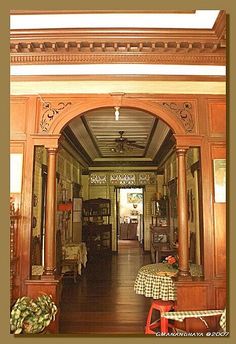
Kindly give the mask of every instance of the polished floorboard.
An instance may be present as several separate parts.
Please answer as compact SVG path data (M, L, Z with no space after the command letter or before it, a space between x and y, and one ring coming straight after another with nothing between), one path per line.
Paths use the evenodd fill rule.
M137 295L134 291L134 282L140 267L150 263L150 253L144 253L138 242L133 240L119 240L119 253L116 255L94 258L89 260L86 267L79 278L77 283L73 283L73 280L67 279L63 281L63 285L60 324L60 334L97 335L125 335L130 334L143 335L147 315L151 299L141 295Z

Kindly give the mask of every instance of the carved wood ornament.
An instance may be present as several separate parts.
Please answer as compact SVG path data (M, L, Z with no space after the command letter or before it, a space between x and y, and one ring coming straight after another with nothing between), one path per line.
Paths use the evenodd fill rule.
M40 120L40 125L41 131L46 132L48 131L50 124L50 123L54 118L55 114L56 115L64 109L69 105L71 105L71 102L63 103L65 102L59 102L57 106L58 107L53 107L53 105L49 102L43 102L43 109L45 109L45 110L42 115L41 122Z
M191 114L192 107L191 103L187 102L186 102L182 104L177 104L173 102L169 103L163 102L162 105L169 110L174 114L175 114L177 118L181 121L187 133L188 132L192 132L194 127L194 123L192 113Z

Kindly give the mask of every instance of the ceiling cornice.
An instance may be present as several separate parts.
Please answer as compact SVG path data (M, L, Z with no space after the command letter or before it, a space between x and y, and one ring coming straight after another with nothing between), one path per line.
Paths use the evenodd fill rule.
M115 63L190 64L206 64L225 65L226 61L226 43L225 34L226 16L224 11L221 11L217 19L213 29L149 29L112 28L68 29L42 29L10 30L10 40L11 64L58 64L103 63Z

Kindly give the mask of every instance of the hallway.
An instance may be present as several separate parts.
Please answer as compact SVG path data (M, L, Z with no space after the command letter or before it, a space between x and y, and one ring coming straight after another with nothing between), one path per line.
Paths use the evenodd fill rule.
M119 242L119 254L111 256L103 257L89 261L86 268L76 284L71 280L65 280L63 286L61 309L60 333L81 334L95 335L96 334L144 334L144 329L146 318L150 303L150 299L135 294L133 287L138 269L142 266L150 263L150 253L145 254L139 246L138 241L123 240Z

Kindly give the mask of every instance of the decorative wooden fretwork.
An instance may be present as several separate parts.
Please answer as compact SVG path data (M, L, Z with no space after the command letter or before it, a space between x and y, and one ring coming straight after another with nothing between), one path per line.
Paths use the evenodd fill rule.
M193 108L192 104L188 102L186 102L179 104L173 102L169 103L163 102L162 105L166 108L178 118L181 122L184 127L186 132L192 132L194 127L194 124L192 112L191 112Z
M90 183L92 185L112 185L123 186L136 185L138 186L151 184L152 185L156 183L156 177L154 172L141 172L143 173L135 172L115 172L110 174L102 173L91 173L89 177Z
M101 174L91 173L90 176L90 184L102 185L106 185L107 183L107 175L105 174Z
M141 185L151 184L155 184L156 180L155 174L153 173L139 173L138 176L138 184Z
M136 183L136 174L134 173L112 173L110 176L110 184L115 185L119 185L121 186L126 185L135 185Z
M63 103L65 102L59 102L57 105L57 107L55 107L49 102L45 102L47 101L43 102L43 109L45 110L42 115L41 119L40 124L41 131L46 132L47 132L50 126L51 121L53 120L55 115L56 115L68 106L71 105L71 102Z

